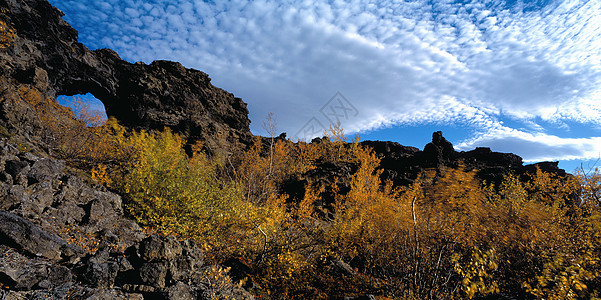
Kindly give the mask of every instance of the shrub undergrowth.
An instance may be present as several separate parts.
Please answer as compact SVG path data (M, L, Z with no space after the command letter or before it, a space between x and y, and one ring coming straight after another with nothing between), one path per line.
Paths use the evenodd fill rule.
M129 214L144 226L185 239L194 239L207 250L208 258L217 263L233 257L250 267L249 279L257 283L253 291L259 297L278 299L328 298L369 294L398 299L464 299L499 293L534 299L592 299L598 297L601 287L599 260L601 253L600 171L581 172L576 176L559 177L539 171L522 177L510 173L498 186L482 182L476 177L476 170L468 170L463 166L424 171L412 184L402 187L381 181L380 161L371 150L355 142L346 143L340 128L333 128L328 138L319 143L295 143L281 139L264 140L257 138L247 151L228 157L206 157L198 144L186 153L183 137L168 130L160 132L130 132L113 120L97 127L86 127L84 122L57 125L41 120L51 129L53 146L64 159L86 162L93 178L120 193ZM347 176L348 187L343 193L343 178L327 187L309 174L324 163L335 165L352 164L357 170ZM304 183L302 196L296 200L284 193L283 184L291 178ZM326 190L334 192L332 211L325 211L321 206ZM23 90L24 97L34 97Z

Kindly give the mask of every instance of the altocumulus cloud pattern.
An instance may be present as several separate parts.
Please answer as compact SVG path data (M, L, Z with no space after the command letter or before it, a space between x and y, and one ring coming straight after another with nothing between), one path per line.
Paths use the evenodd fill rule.
M215 84L234 93L248 102L254 131L260 134L262 121L267 112L275 112L279 131L295 132L339 90L361 113L344 126L347 132L367 132L391 126L430 124L461 124L469 129L464 140L456 145L459 150L488 145L497 151L515 152L529 161L567 159L594 159L601 154L601 1L375 1L354 1L351 5L340 1L220 1L50 0L65 13L65 17L80 33L80 41L92 49L107 47L112 48L128 61L174 60L209 73Z

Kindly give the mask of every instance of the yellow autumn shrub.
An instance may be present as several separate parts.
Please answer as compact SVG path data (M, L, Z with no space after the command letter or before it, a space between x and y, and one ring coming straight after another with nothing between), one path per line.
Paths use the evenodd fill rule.
M461 277L461 281L459 285L459 292L465 297L471 299L478 294L484 295L497 292L499 291L498 286L493 274L496 270L498 266L496 260L494 248L482 252L478 247L474 247L465 255L454 253L451 258L454 264L454 271Z
M128 131L113 118L105 120L103 114L91 110L88 104L78 97L70 100L71 109L60 105L53 99L43 95L36 89L21 85L17 92L20 99L29 104L35 113L42 127L43 133L42 139L55 156L81 168L89 170L100 164L109 165L119 165L128 163L136 150L126 143Z
M145 132L133 133L128 140L139 151L131 170L119 181L115 182L112 186L123 194L125 206L130 214L142 225L153 227L166 234L173 234L182 238L194 238L207 248L225 248L230 237L234 237L240 231L244 232L253 226L253 207L244 201L243 193L235 185L219 181L215 176L215 165L200 152L189 158L184 151L182 137L167 130L161 133L153 134Z

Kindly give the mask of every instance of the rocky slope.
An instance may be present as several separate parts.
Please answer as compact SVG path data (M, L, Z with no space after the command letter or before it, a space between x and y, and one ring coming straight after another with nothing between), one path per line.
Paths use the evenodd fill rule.
M64 172L66 167L62 161L37 156L28 151L19 151L19 145L1 139L0 144L0 298L6 299L206 299L220 295L238 299L252 299L250 294L232 282L224 271L217 266L205 265L203 260L204 254L192 241L179 241L172 237L145 234L137 224L123 215L120 196L107 191L103 187L87 184L78 177Z
M156 61L149 65L142 63L132 64L121 59L114 51L107 49L91 51L78 42L78 33L60 17L64 14L44 0L0 0L0 27L3 37L0 44L0 90L3 102L0 111L0 122L4 127L17 130L30 136L41 135L30 110L14 96L20 87L25 86L53 99L58 95L69 95L91 93L104 103L107 114L115 117L126 126L138 129L161 129L168 127L189 136L190 141L203 140L207 149L212 152L239 147L251 138L249 127L248 111L244 102L230 93L213 86L208 75L200 71L186 68L177 62ZM15 120L14 116L21 116L21 120Z

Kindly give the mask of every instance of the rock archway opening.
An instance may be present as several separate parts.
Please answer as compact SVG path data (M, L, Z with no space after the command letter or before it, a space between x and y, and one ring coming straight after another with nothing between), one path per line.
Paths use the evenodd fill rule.
M70 108L74 112L75 117L85 122L87 127L93 127L103 125L107 120L106 110L104 104L98 99L88 92L87 94L79 94L71 96L66 96L62 95L57 97L57 103L63 106Z

